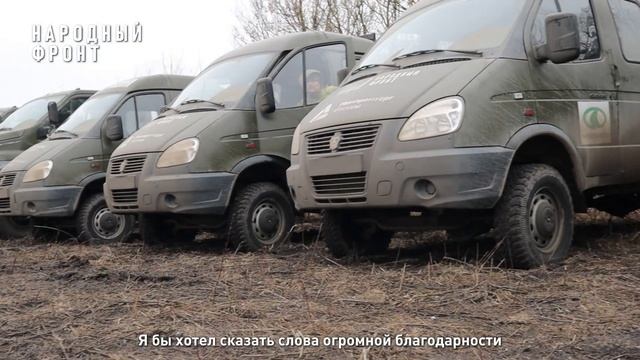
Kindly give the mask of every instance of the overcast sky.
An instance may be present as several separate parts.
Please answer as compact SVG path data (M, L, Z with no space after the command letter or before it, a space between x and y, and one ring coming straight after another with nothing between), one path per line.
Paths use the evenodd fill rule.
M165 72L171 68L171 64L183 74L195 75L214 60L235 47L232 35L239 1L229 0L207 0L152 1L114 0L100 2L77 0L21 0L11 1L7 11L2 14L0 22L0 107L22 104L43 94L77 88L98 90L120 81L134 77ZM105 24L118 25L132 25L138 22L143 26L142 43L100 43L97 63L90 62L89 52L86 63L64 63L60 57L53 64L46 61L36 62L32 56L33 49L38 43L32 43L32 28L34 24L42 25L43 37L48 25L53 25L58 33L59 25L99 25ZM64 44L77 45L69 36ZM50 44L42 43L45 47Z

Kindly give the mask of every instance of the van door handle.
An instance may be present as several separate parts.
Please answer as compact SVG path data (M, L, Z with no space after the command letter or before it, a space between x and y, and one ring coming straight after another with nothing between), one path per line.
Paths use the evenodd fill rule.
M609 100L609 96L607 94L603 94L594 93L590 94L590 96L591 99L605 100Z

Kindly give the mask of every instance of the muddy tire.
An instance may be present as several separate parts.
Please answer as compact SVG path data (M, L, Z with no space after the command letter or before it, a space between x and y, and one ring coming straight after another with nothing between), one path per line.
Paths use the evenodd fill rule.
M27 217L20 217L0 216L0 238L7 239L13 239L22 238L27 236L31 234L33 228L31 218Z
M287 193L274 183L263 182L250 184L239 190L233 201L229 216L228 235L230 241L237 248L249 251L255 251L273 246L285 240L295 222L295 211L291 200Z
M362 227L350 222L348 217L338 211L327 210L323 212L322 229L321 235L332 255L339 258L350 256L367 255L372 255L384 253L388 248L394 233L393 232L383 231L372 226Z
M509 175L503 196L497 206L494 219L497 241L501 244L499 253L504 259L507 265L517 268L528 269L559 262L566 258L573 239L574 221L574 214L572 200L568 186L559 172L550 166L538 164L515 165Z
M132 234L135 224L135 218L130 215L123 215L113 214L108 208L103 194L100 193L91 195L82 201L77 212L75 220L78 234L78 241L93 244L104 244L119 243L125 241Z
M179 228L174 224L168 221L161 216L150 214L140 214L139 219L139 231L141 239L145 245L166 245L180 243L190 242L194 240L197 234L197 230L191 229L183 229Z

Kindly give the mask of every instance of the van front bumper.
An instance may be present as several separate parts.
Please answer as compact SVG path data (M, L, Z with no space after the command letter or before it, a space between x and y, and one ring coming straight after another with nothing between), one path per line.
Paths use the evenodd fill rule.
M13 182L8 186L0 187L0 215L11 216L57 217L67 217L73 215L79 199L81 195L83 188L79 186L44 186L43 182L37 183L28 183L25 187L22 181L25 172L11 173L15 176Z
M288 183L297 208L309 211L336 208L412 208L435 209L492 209L500 198L514 152L510 149L496 146L492 147L454 148L452 136L406 142L399 142L396 137L403 121L390 121L363 124L379 126L378 135L373 146L360 150L312 155L296 156L292 157L292 165L287 172ZM324 129L306 135L301 145L302 153L306 150L309 135L337 132L347 133L352 126Z
M225 213L236 178L236 174L224 172L198 173L187 173L184 167L162 169L162 174L154 174L154 161L148 161L140 173L114 175L109 171L104 187L105 198L110 209L115 213L161 213L184 214L204 214L221 215Z

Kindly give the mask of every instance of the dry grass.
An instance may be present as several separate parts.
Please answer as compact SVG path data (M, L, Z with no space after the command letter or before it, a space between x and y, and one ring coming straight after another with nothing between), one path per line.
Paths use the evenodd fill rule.
M492 268L489 263L480 264L485 243L444 244L439 233L424 242L406 234L395 241L387 256L346 264L331 259L321 245L312 241L298 241L270 254L234 254L208 242L169 249L148 249L137 243L98 248L70 243L44 244L26 240L0 241L0 352L3 358L235 358L378 359L382 358L563 359L640 359L640 237L635 226L583 220L571 256L565 264L553 268L521 271ZM406 334L420 336L503 336L503 347L453 350L422 348L201 348L138 348L137 335L150 334L206 336L368 336L388 334Z

